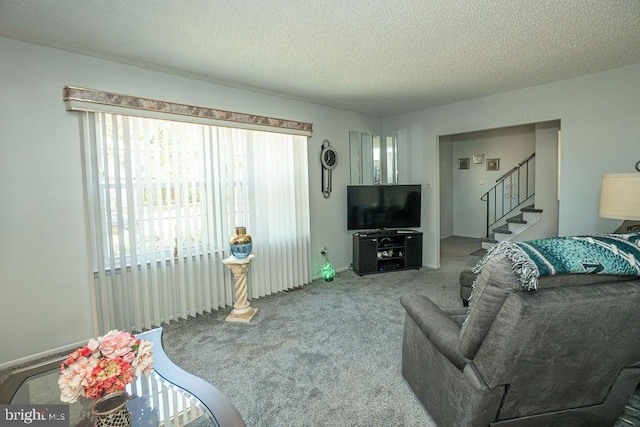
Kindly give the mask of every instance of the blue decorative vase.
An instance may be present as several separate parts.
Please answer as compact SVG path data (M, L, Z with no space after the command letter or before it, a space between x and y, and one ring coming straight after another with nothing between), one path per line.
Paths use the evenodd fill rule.
M250 254L252 250L252 240L250 235L246 234L246 227L235 227L234 230L235 235L230 239L230 246L231 252L236 258L241 259L247 258Z

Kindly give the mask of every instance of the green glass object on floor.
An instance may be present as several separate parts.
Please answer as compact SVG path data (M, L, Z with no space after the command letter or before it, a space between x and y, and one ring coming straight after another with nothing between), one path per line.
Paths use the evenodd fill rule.
M336 273L334 268L332 264L328 262L326 262L323 266L321 272L321 277L327 281L332 281L335 276Z

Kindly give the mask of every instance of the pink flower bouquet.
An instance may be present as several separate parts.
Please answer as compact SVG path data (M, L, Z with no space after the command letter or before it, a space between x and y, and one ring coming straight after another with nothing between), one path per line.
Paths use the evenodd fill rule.
M71 403L82 397L96 399L110 393L123 390L125 386L133 381L134 377L143 374L148 375L153 370L152 345L149 341L140 340L126 332L114 330L96 339L91 339L88 344L76 350L62 363L58 382L61 392L60 401Z

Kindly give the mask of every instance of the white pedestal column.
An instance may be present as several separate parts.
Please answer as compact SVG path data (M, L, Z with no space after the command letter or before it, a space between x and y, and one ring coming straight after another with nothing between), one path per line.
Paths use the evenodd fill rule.
M232 255L222 261L232 272L235 282L235 293L236 301L230 314L227 316L226 321L233 322L250 322L253 317L257 314L258 309L251 307L247 299L247 276L250 265L256 255L250 254L247 258L239 259Z

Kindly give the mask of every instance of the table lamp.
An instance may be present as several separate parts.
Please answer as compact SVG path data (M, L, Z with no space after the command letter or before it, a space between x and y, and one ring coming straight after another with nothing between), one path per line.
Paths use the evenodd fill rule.
M640 231L640 199L640 173L623 173L619 174L606 174L602 176L599 217L624 220L622 226L617 229L616 232L635 232Z

